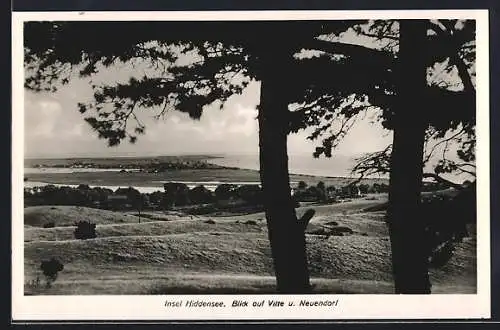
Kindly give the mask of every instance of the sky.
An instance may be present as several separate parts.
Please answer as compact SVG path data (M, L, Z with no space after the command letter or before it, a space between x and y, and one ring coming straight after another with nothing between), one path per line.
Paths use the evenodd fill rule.
M157 120L152 118L153 113L146 110L140 110L141 117L146 124L146 133L140 136L134 145L124 141L117 147L108 147L105 140L98 139L96 134L84 120L84 116L77 111L77 103L87 96L91 95L91 87L83 81L76 81L53 94L25 92L25 156L29 158L33 157L94 156L152 155L201 153L206 154L258 154L258 128L256 107L259 102L259 93L260 83L252 82L242 95L237 95L230 98L221 111L218 106L207 106L200 120L192 120L185 114L171 109L163 119ZM353 155L382 149L391 142L391 136L389 132L382 129L380 125L371 123L371 115L356 124L337 149L338 154ZM301 154L312 153L320 141L311 141L307 139L310 131L301 131L289 136L288 141L289 154Z
M185 114L172 110L161 120L154 120L152 111L140 110L141 118L146 125L146 133L140 136L135 144L124 141L117 147L108 147L105 140L98 139L97 135L84 120L84 116L77 111L77 104L92 97L92 89L88 79L79 79L75 78L67 85L62 87L55 93L25 91L25 158L50 157L88 157L133 155L140 156L186 154L258 154L258 124L256 119L260 93L260 82L252 82L241 95L234 95L226 103L221 111L217 105L206 107L200 120L192 120ZM346 156L357 155L361 153L381 150L391 143L392 135L377 123L372 124L373 116L368 115L365 119L358 121L336 150L336 154ZM288 151L290 155L312 154L316 146L320 145L321 141L311 141L307 139L310 130L289 135L288 141ZM107 83L126 80L132 75L130 66L104 71L98 79Z

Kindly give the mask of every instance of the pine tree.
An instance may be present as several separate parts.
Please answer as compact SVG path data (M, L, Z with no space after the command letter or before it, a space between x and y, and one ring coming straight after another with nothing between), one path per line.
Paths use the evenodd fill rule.
M310 219L297 219L290 191L286 140L290 127L288 104L302 86L291 83L290 73L300 74L301 61L293 56L306 47L336 47L357 56L372 52L363 47L319 40L317 35L339 33L356 21L335 21L331 22L75 22L28 22L25 26L25 59L27 75L25 86L34 91L55 91L58 83L68 83L76 70L83 77L92 76L104 68L123 63L130 65L138 63L155 73L138 78L131 78L127 83L108 86L94 86L94 99L89 103L79 103L78 110L86 115L85 119L110 146L118 145L124 138L134 142L146 129L138 117L138 109L156 110L158 119L170 108L188 113L191 118L199 119L205 106L215 103L222 105L231 95L238 94L253 80L261 81L261 97L258 116L261 178L269 236L277 281L278 291L285 293L309 292L310 287L305 244L304 223ZM187 56L196 59L188 64L181 64Z
M418 110L410 115L420 123L416 134L400 137L394 142L391 170L412 175L412 189L401 196L401 201L391 200L394 211L406 203L414 203L419 191L415 184L422 178L419 156L429 126L438 136L451 129L462 127L466 136L464 156L474 147L474 113L475 95L465 77L463 57L473 56L473 51L459 57L462 46L472 39L470 23L458 33L448 35L449 27L432 35L412 32L416 27L405 28L398 21L371 21L367 32L364 22L353 21L291 22L30 22L25 25L26 88L37 91L57 89L57 83L68 83L76 70L83 77L94 75L104 68L122 64L140 66L145 74L114 85L94 85L94 98L91 102L78 104L78 108L100 137L115 145L126 139L133 143L146 128L139 119L139 110L153 111L159 120L170 109L186 112L193 119L199 119L206 105L217 104L221 105L232 95L241 93L251 81L260 81L261 88L258 120L261 177L269 235L279 292L297 293L310 291L303 223L310 219L297 219L290 193L286 136L303 128L315 126L311 139L322 139L322 145L316 149L315 156L332 154L332 150L352 125L358 115L375 106L382 110L380 117L385 127L396 131L408 124L397 122L406 108ZM447 57L457 67L466 89L459 91L423 84L422 70ZM402 256L393 259L398 292L428 291L423 282L424 276L412 279L396 270L413 258L421 265L420 257L403 250ZM381 49L341 42L334 37L351 28L357 34L374 34L391 40ZM413 39L424 48L433 52L423 52L418 68L411 68L390 44L399 42L404 54L404 40ZM422 110L401 101L413 103L412 87L427 102ZM394 166L401 157L396 150L411 154L416 163L404 162ZM396 173L391 173L392 191L399 190L402 184ZM405 69L415 77L412 83L399 78ZM428 21L418 23L422 31L436 28ZM391 229L391 236L405 237L405 229ZM299 56L312 50L318 54Z

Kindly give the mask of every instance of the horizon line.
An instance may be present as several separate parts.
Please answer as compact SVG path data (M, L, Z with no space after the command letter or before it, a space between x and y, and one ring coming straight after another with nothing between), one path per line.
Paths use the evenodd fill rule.
M143 154L133 153L127 153L126 152L119 154L112 154L112 155L101 153L63 154L28 155L24 155L24 160L45 159L72 159L97 158L95 159L104 158L142 158L165 157L190 156L222 157L235 156L259 156L259 152L223 153L225 152L201 152L167 153L147 153ZM365 153L354 153L349 155L344 153L342 154L332 154L332 157L327 157L323 156L318 158L330 158L332 159L336 157L357 157ZM314 159L316 159L311 152L296 153L288 154L288 157L302 156L309 156Z

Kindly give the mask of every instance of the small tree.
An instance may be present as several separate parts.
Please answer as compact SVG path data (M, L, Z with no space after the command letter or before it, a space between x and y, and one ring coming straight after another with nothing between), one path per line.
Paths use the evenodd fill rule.
M53 282L57 279L58 273L64 269L64 265L58 260L56 258L52 258L49 260L45 260L41 262L40 267L41 270L46 279L46 284L47 288L50 288Z
M318 201L320 198L320 193L319 189L315 186L310 186L306 189L305 193L305 197L309 199L313 199L314 201Z
M305 190L307 187L307 183L304 181L299 181L297 189L298 188L300 190Z
M336 187L332 185L326 188L326 191L328 200L335 200L336 198Z
M262 191L260 187L257 185L243 185L237 188L236 187L235 193L237 197L241 199L247 203L254 205L261 205L263 201Z
M360 184L359 186L359 190L361 194L367 194L369 190L370 186L367 184Z
M207 204L213 202L214 197L212 192L208 189L202 185L198 185L190 190L189 193L189 198L192 204Z
M79 184L77 188L79 190L87 191L91 189L90 188L89 185L85 184Z
M322 202L324 202L327 200L326 187L324 182L323 181L319 181L321 182L318 182L317 187L316 185L318 196L318 200Z
M167 207L188 205L190 203L189 192L189 188L186 184L177 182L169 182L164 184L165 196L165 203Z
M228 200L232 197L235 197L235 193L234 191L236 188L236 186L231 184L221 184L220 186L219 184L215 190L215 196L218 202L219 201L224 200Z
M92 239L97 237L96 230L96 224L91 223L88 221L80 221L76 223L75 224L76 228L74 231L74 237L77 239Z

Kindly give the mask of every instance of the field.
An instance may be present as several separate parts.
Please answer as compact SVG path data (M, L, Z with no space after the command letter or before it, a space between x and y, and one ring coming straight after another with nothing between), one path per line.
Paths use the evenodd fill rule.
M264 213L226 216L189 216L174 212L142 214L141 219L134 213L123 213L71 206L39 206L25 208L24 260L25 272L25 294L165 294L228 293L274 293L274 278ZM386 202L386 195L380 194L375 197L327 205L309 205L317 211L307 229L307 246L312 282L316 293L373 293L389 294L393 292L389 241L383 212L367 212L363 210ZM474 293L476 289L476 242L474 234L461 243L447 265L431 272L434 293ZM65 265L51 288L29 284L39 275L40 261L56 257ZM73 223L79 220L90 220L97 224L97 239L77 240L73 238ZM316 235L320 230L349 227L353 233L345 236L332 236ZM55 228L42 228L45 222L55 222ZM298 209L299 215L306 211L306 206Z

